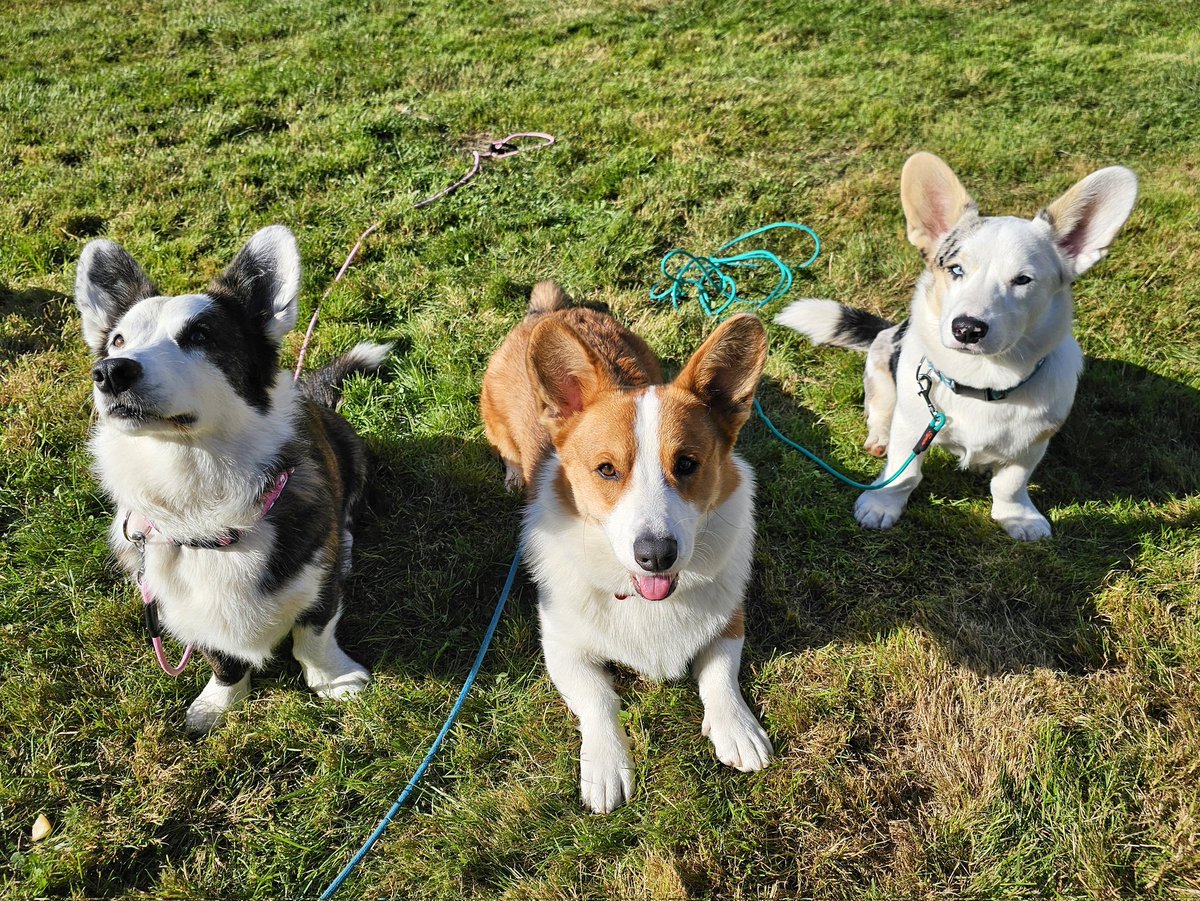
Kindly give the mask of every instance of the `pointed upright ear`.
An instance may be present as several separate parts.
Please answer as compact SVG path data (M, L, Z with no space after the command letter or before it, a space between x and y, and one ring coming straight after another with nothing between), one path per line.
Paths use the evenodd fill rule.
M764 327L756 316L744 313L732 317L722 323L691 357L674 384L696 396L715 413L728 421L730 437L734 439L750 414L751 404L767 357L767 340Z
M281 225L272 225L257 232L239 252L233 261L211 286L210 293L223 293L231 295L244 304L253 319L261 324L268 338L279 346L284 335L294 327L298 314L298 296L300 284L300 257L296 240L290 230Z
M933 251L965 214L977 214L978 207L947 164L935 155L925 152L920 152L907 159L901 174L901 200L907 223L907 237L928 261Z
M132 257L120 246L110 240L98 239L90 242L85 246L77 266L75 286L75 302L82 316L82 328L85 340L95 355L103 354L110 330L126 311L140 300L158 295L157 289Z
M1105 256L1114 238L1126 221L1137 199L1138 187L1136 174L1124 167L1116 166L1100 170L1084 178L1038 214L1038 218L1048 222L1057 249L1066 266L1068 279L1072 281Z
M572 418L588 406L601 392L614 389L615 385L604 364L572 328L558 319L546 318L536 325L531 335L527 355L527 368L541 406L541 420L553 436Z

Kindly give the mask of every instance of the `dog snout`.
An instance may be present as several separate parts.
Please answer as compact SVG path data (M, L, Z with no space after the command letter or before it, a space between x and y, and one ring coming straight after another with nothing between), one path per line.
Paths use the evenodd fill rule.
M96 364L92 370L92 377L98 389L105 394L116 395L134 385L142 375L143 369L142 365L133 359L117 357L104 360Z
M636 539L634 545L634 554L636 561L641 568L651 573L659 573L669 570L678 558L678 546L676 540L671 537L660 537L645 535Z
M987 333L989 327L987 323L979 319L968 316L958 316L951 322L951 330L954 338L964 344L975 344L982 340Z

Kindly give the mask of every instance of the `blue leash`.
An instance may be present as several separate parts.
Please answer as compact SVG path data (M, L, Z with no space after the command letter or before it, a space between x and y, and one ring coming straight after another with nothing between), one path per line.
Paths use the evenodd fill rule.
M446 736L460 713L466 698L479 672L514 584L522 553L519 546L511 564L497 604L482 643L467 677L450 713L424 758L392 806L359 850L319 897L321 901L327 901L339 889L359 863L363 860L403 806L433 760Z
M793 270L775 254L766 250L753 250L729 256L719 256L725 251L751 238L776 229L798 230L810 236L815 244L812 256L794 268L808 268L820 254L820 239L811 228L799 223L778 222L752 230L721 246L713 256L698 256L681 249L670 250L659 265L665 280L650 290L650 299L659 302L670 301L677 311L688 303L692 294L707 317L720 318L732 307L738 304L757 310L786 294L794 282ZM756 413L773 436L816 464L827 473L853 488L869 491L885 488L898 478L920 454L926 451L946 422L946 416L935 409L929 396L933 380L918 368L917 377L919 392L929 409L931 420L909 456L897 471L883 482L872 484L861 483L844 475L807 449L783 434L767 416L756 396L753 402ZM722 267L758 269L764 262L774 265L779 273L776 285L762 300L749 300L738 296L736 282ZM679 259L686 261L677 270L671 271L672 264Z

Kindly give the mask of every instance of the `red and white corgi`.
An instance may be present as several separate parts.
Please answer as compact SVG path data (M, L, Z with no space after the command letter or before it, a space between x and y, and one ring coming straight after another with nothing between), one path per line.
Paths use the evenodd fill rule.
M703 728L721 761L744 772L762 769L773 754L771 743L740 693L738 675L744 638L743 596L750 575L754 536L754 472L732 449L748 415L767 352L765 331L756 317L741 314L726 321L704 342L674 381L663 385L659 365L646 343L603 313L568 305L568 298L555 283L541 282L533 291L528 315L493 356L483 383L481 403L486 432L506 464L509 483L531 485L523 532L527 560L538 585L542 640L548 673L579 721L581 736L581 793L584 804L595 812L609 812L629 799L633 782L628 740L618 718L620 706L606 664L615 662L656 680L680 678L691 664L705 709Z

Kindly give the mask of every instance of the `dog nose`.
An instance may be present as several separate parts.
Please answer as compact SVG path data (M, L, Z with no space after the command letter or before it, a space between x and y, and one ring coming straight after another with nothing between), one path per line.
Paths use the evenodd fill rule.
M979 342L987 333L989 327L986 322L970 316L958 316L951 322L951 330L955 339L965 344L974 344Z
M92 370L92 376L97 387L104 394L118 394L131 386L140 378L143 371L141 364L132 359L119 357L106 359L96 364Z
M645 570L652 573L660 573L669 569L677 559L678 549L676 539L669 537L642 536L635 540L634 547L634 553L637 563Z

